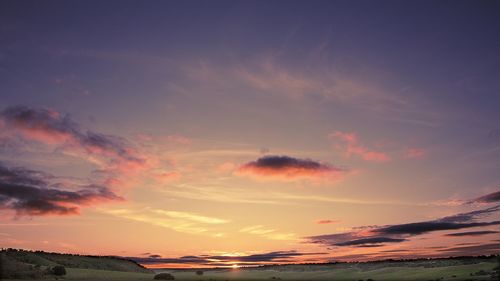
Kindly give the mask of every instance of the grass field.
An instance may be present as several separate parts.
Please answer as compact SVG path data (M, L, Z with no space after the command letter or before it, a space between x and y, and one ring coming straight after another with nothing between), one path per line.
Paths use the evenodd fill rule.
M496 280L491 278L490 275L478 276L471 276L470 274L482 270L489 273L497 264L493 262L484 262L476 264L430 268L416 267L399 267L381 268L373 270L363 270L351 268L345 269L324 269L320 270L296 271L291 270L283 271L272 269L256 269L212 270L204 271L204 274L200 276L196 274L194 270L172 270L168 271L178 280L194 281L199 280L270 280L300 280L304 281L311 280L365 280L372 279L376 281L385 280L426 280ZM102 281L152 281L155 274L88 269L67 268L67 275L59 280L74 281L85 281L89 280ZM46 280L54 280L53 276L52 278ZM17 281L12 279L7 281ZM32 279L23 279L27 281Z
M63 277L58 277L59 280L76 281L89 281L93 280L100 281L141 281L146 280L150 281L153 280L154 274L152 273L142 273L130 272L114 271L104 270L88 269L70 268L66 268L67 274ZM2 279L8 281L32 281L38 279ZM39 280L55 280L55 277L48 277Z
M356 263L303 264L275 265L269 265L260 267L229 269L204 269L202 275L196 274L197 269L158 269L154 272L132 261L121 258L111 257L82 256L12 250L0 252L0 276L19 279L1 279L5 280L35 280L94 281L137 281L154 280L155 273L166 272L174 276L175 280L196 281L218 281L245 280L252 281L265 280L272 281L287 280L294 281L349 280L400 281L457 280L466 281L499 280L500 264L500 256L465 257L434 259L402 260L392 260ZM65 265L67 274L62 277L57 277L46 271L55 265Z
M378 280L436 280L442 278L441 280L493 280L490 275L478 276L470 276L482 270L485 272L490 272L498 265L493 262L485 262L476 264L429 268L419 267L396 267L382 268L371 270L363 270L354 268L323 270L315 270L313 269L301 271L282 271L274 269L266 270L250 269L243 269L219 271L207 271L201 276L196 275L194 271L169 271L178 280L250 280L301 280L305 281L310 280L365 280L369 279Z

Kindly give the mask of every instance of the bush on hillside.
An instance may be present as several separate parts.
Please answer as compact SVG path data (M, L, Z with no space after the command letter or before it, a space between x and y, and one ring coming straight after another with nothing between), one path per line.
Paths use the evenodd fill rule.
M158 273L160 274L156 274L154 277L155 280L173 280L175 279L174 276L169 273Z
M66 270L64 266L63 266L57 265L59 266L54 266L52 269L52 273L57 276L61 276L66 275Z
M196 275L202 275L205 273L201 270L197 270L196 273Z

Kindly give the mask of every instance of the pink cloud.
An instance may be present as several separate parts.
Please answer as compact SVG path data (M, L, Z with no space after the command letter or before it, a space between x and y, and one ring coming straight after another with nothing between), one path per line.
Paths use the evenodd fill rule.
M220 173L230 172L234 171L237 167L237 165L231 162L224 162L217 167L217 171L222 172Z
M294 98L299 98L314 90L321 89L323 92L324 85L319 81L311 79L298 73L293 73L278 67L274 62L268 60L258 66L260 67L255 72L255 69L244 69L242 68L236 71L237 77L243 80L251 86L260 90L276 93L282 93Z
M153 175L156 181L157 181L164 184L166 183L170 183L170 182L179 180L181 177L181 173L180 173L176 171L171 171L173 172L164 172L158 173Z
M133 162L140 165L144 160L140 158L136 150L123 138L117 136L100 134L89 130L85 131L67 115L62 115L55 111L48 109L18 106L7 108L0 112L0 118L3 124L2 129L7 131L12 134L17 134L26 139L32 140L51 145L57 145L76 150L80 149L89 154L95 155L107 158L113 163L120 162Z
M391 160L391 157L387 154L383 152L373 150L365 146L360 143L356 134L354 133L349 133L337 131L329 135L329 138L335 140L339 140L345 144L343 145L336 145L337 148L344 150L348 156L355 155L367 161L376 162L387 162Z
M74 215L79 213L81 207L99 204L105 202L125 200L113 192L108 186L95 184L85 185L80 185L73 183L68 183L55 176L40 171L36 171L18 167L12 168L0 164L0 198L0 210L5 209L15 211L17 216L67 215Z
M422 148L408 148L406 151L405 157L407 158L414 159L422 159L426 157L427 155L427 151Z
M188 145L192 144L192 140L184 136L180 135L168 135L163 138L169 142L182 145Z
M324 219L323 220L319 220L315 222L318 224L332 224L339 223L342 221L338 220L334 220Z
M144 134L140 133L141 134L137 134L136 137L139 141L149 142L153 140L153 137L152 136L148 134Z
M54 146L60 151L68 155L75 156L99 166L96 170L92 171L91 178L92 182L100 184L114 190L121 190L139 185L148 178L159 179L163 181L172 180L179 175L171 173L156 175L160 161L158 155L133 146L127 139L117 136L99 133L89 130L85 130L76 122L71 119L68 115L64 115L52 110L40 108L20 107L8 107L0 112L0 136L7 138L13 142L17 142L19 138L30 141L38 142L45 145ZM75 208L69 208L65 212L72 213ZM93 197L87 196L88 202L92 201Z

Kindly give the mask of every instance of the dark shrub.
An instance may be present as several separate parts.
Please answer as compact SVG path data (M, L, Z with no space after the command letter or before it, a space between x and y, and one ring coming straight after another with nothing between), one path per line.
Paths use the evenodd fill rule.
M203 275L205 273L201 270L199 270L195 272L197 273L195 274L199 275Z
M169 273L158 273L160 274L156 274L154 277L155 280L173 280L175 279L174 276Z
M472 275L480 276L483 275L488 275L489 273L483 270L480 270L476 272Z
M66 270L64 266L63 266L57 265L59 266L54 266L52 269L52 273L57 276L61 276L66 275Z

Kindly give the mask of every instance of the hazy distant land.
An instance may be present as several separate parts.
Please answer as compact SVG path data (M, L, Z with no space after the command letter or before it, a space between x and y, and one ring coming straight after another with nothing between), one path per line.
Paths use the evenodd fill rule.
M315 264L275 265L270 265L255 267L198 269L148 269L133 261L124 258L108 256L92 256L74 255L9 249L0 251L0 280L33 280L37 279L46 280L94 280L98 281L141 280L153 280L157 273L167 272L177 280L308 280L452 280L500 280L500 256L459 257L453 258L402 260L383 260L385 261ZM56 266L65 266L66 275L58 276L50 273L50 269Z

